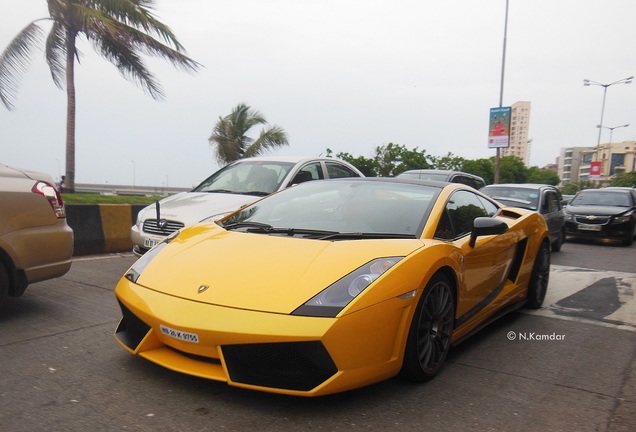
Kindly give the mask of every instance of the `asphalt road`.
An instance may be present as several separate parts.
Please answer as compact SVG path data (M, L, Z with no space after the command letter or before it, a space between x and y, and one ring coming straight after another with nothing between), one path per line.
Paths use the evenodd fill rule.
M112 333L121 315L112 292L117 280L135 259L130 254L76 259L70 272L63 278L31 285L23 297L12 301L0 317L0 431L299 431L388 431L636 431L636 314L634 296L636 289L636 247L566 242L561 252L552 255L553 265L548 300L539 312L518 312L503 318L452 350L442 374L428 384L416 385L393 379L355 391L314 399L281 396L233 388L221 383L186 376L160 368L119 348Z

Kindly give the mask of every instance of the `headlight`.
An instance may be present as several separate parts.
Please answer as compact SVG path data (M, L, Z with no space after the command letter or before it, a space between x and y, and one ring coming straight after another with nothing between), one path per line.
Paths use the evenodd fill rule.
M297 309L291 314L296 315L330 317L334 317L358 295L363 291L380 276L404 257L377 258L345 276L331 285Z
M566 211L565 213L565 217L567 221L574 222L575 220L575 215L572 213Z
M149 264L161 251L171 241L179 235L180 231L176 231L151 249L139 258L127 272L124 277L134 283L136 283L139 278L141 274Z
M611 223L626 223L630 222L633 216L633 211L630 211L626 213L621 215L612 217Z

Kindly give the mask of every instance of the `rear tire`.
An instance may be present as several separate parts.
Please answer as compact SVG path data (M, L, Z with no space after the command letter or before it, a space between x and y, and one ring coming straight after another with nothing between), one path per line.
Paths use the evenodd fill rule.
M551 248L552 252L556 252L560 251L562 246L565 241L566 235L565 228L564 228L559 232L559 237L556 241L552 243Z
M439 371L443 365L451 344L451 339L454 328L455 314L455 301L452 286L448 278L442 274L437 274L430 280L421 296L411 324L406 344L402 369L400 373L402 377L415 382L423 382L432 379Z
M527 292L527 300L526 307L532 309L536 309L540 308L545 298L549 281L550 265L550 250L545 242L541 244L536 255Z
M0 261L0 310L4 305L8 297L9 285L9 278L8 273L2 261Z

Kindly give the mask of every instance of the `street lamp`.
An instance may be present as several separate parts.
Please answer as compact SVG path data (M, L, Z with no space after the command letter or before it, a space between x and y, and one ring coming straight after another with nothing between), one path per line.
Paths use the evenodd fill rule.
M617 84L630 84L635 77L631 76L611 83L606 84L587 79L583 79L584 86L597 85L603 87L603 98L600 123L598 124L599 131L597 143L597 147L600 146L601 136L603 125L604 113L606 97L607 89L611 86Z
M618 128L627 127L630 125L628 124L623 124L625 125L613 126L615 127L610 127L599 125L597 125L597 128L602 128L609 129L610 131L610 136L609 143L611 146L612 142L612 138L613 130Z
M133 187L135 187L136 179L136 164L134 160L131 160L131 161L133 165Z

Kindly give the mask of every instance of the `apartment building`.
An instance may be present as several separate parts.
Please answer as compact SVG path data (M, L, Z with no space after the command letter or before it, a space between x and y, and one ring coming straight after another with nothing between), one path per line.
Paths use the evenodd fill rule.
M626 141L619 143L608 143L592 147L570 147L561 149L558 164L558 174L561 179L561 185L591 180L589 177L592 162L601 161L601 168L600 181L606 180L615 175L625 172L636 171L636 141Z
M525 165L528 166L530 158L530 144L529 133L531 102L527 101L520 101L511 105L510 143L508 148L501 148L500 153L501 157L508 156L516 156L522 159Z

